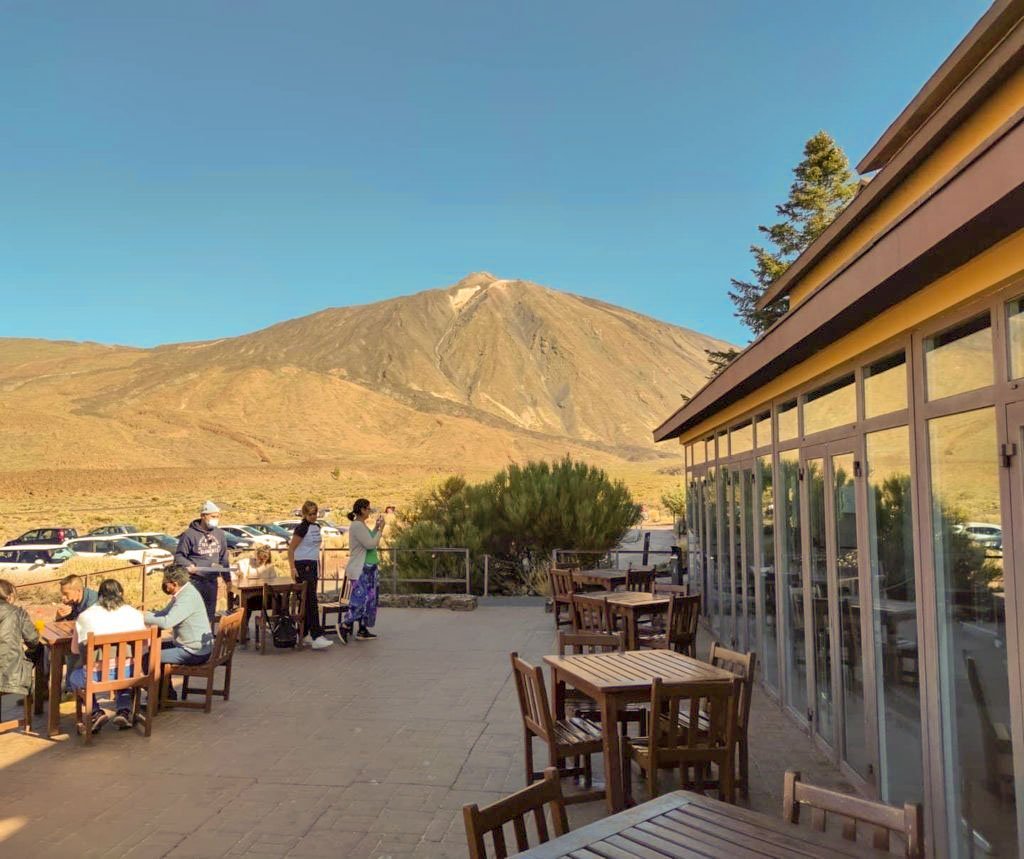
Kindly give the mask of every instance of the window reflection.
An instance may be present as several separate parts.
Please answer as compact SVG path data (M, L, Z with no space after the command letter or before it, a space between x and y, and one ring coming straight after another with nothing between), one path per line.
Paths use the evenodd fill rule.
M928 423L932 488L931 505L937 589L942 737L946 772L956 775L946 785L950 840L959 846L958 855L966 855L980 843L989 845L992 855L1015 856L1017 843L1012 750L1009 731L1010 714L1005 607L995 414L993 408L932 419Z
M732 429L730 434L731 438L730 442L732 454L744 453L753 449L753 426L752 421L748 421L743 424L737 426Z
M853 375L849 374L805 395L803 409L804 426L803 431L805 436L842 425L856 423L856 395Z
M763 680L771 689L779 689L779 677L777 647L778 635L776 599L776 583L774 549L774 501L772 459L770 455L759 457L757 464L760 480L761 544L760 550L761 602L762 634L760 650Z
M812 619L814 686L816 693L814 703L815 726L818 734L830 745L834 743L833 699L831 661L831 642L829 621L825 505L825 480L823 459L810 459L805 466L805 479L808 485L808 514L810 593Z
M864 387L865 417L871 418L907 408L908 398L907 391L908 387L905 352L901 352L872 364L864 368Z
M782 597L785 643L787 686L787 703L799 713L804 714L807 706L802 573L801 529L799 487L799 455L797 451L786 451L779 454L779 489L777 497L779 527L775 532L780 544L780 585L783 589Z
M1010 369L1010 378L1017 379L1024 377L1024 297L1019 297L1007 303L1006 307L1007 321L1007 335L1009 347Z
M875 653L880 764L879 787L882 799L891 803L922 800L921 721L919 691L921 660L917 638L917 613L912 522L909 430L905 426L868 434L866 438L869 548L873 607L872 628Z
M929 401L992 385L994 381L991 322L987 313L926 339L925 344L925 361L927 393Z
M759 447L764 447L772 445L773 441L773 427L770 412L765 412L756 417L755 421L756 439L756 445Z
M798 412L796 399L780 405L777 412L778 430L779 442L795 439L798 434L798 427L797 418Z
M707 593L706 610L711 621L713 629L717 629L718 605L718 584L717 580L718 566L718 509L719 511L717 474L715 467L709 467L707 475L707 481L705 487L705 503L707 534L707 541L705 579L705 592Z

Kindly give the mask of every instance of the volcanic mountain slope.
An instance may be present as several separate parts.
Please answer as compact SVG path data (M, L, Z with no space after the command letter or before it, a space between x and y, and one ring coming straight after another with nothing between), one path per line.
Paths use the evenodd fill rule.
M33 340L0 340L1 469L97 467L284 464L334 458L387 457L399 462L501 465L509 459L570 453L605 459L655 458L649 431L701 385L709 371L703 350L724 348L723 342L610 305L532 284L476 272L453 286L368 305L334 308L235 338L143 349Z

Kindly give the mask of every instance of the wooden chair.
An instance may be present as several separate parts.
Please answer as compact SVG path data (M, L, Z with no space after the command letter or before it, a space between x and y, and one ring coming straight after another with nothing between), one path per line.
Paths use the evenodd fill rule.
M549 806L554 837L568 833L569 827L558 772L555 768L549 767L544 772L542 781L528 786L507 797L481 809L475 803L463 806L463 812L470 859L485 859L487 855L484 835L491 833L495 859L504 859L509 855L505 840L503 827L511 821L516 840L516 852L522 852L529 848L526 824L527 815L532 813L538 837L538 843L547 843L550 839L545 813L545 805Z
M799 824L801 806L806 805L812 809L811 824L813 829L823 833L826 829L827 815L834 814L843 819L842 837L849 841L857 841L857 824L862 823L869 827L872 834L872 847L889 852L892 833L896 833L905 840L904 858L909 859L924 859L922 806L917 803L906 803L900 808L823 788L802 783L799 771L788 770L784 778L783 819L792 824Z
M325 630L335 627L337 624L328 625L328 615L336 614L339 622L349 607L351 595L354 585L353 581L347 577L343 579L341 588L336 599L325 600L319 601L319 606L321 618L321 627Z
M561 776L583 776L586 788L592 785L592 755L601 753L603 746L601 727L586 719L577 717L556 721L552 715L542 670L519 658L514 651L510 656L520 707L524 731L524 749L526 780L528 785L542 776L534 771L532 741L535 736L547 743L549 766L557 769ZM604 797L604 791L590 790L567 797L564 802L573 803L596 800ZM583 758L583 766L563 767L562 762L569 758Z
M23 711L22 717L14 720L2 721L2 717L0 717L0 733L4 733L12 730L22 729L25 733L32 733L32 713L34 702L34 697L31 688L28 694L24 695L21 704ZM0 708L2 708L2 700L4 694L13 697L15 693L0 693Z
M287 615L291 617L296 629L296 649L302 649L302 632L304 628L306 582L272 586L263 584L263 601L261 613L257 616L256 629L256 644L260 649L261 654L265 654L274 616Z
M659 796L658 773L659 769L676 769L680 771L682 787L703 793L709 787L717 788L721 800L730 803L735 801L735 767L734 758L741 682L664 683L661 678L654 678L651 697L651 737L625 740L622 747L624 789L628 801L632 799L632 771L630 763L635 762L646 775L650 798ZM706 715L705 731L699 727L701 713ZM712 764L717 771L715 779L709 776ZM692 767L694 778L688 776Z
M202 709L207 713L211 712L213 695L221 696L225 701L229 700L233 654L241 634L245 610L241 607L221 617L211 654L206 662L194 665L163 664L160 682L160 707ZM198 691L189 688L190 678L203 678L207 681L205 691L198 692L205 697L203 702L187 701L188 693ZM183 677L181 700L169 699L172 678L176 675ZM222 689L214 689L215 669L224 667L224 680Z
M582 593L575 593L571 602L573 631L579 633L602 633L606 634L611 631L608 618L608 607L606 601L602 598L595 598Z
M655 584L656 576L656 571L653 569L631 569L627 570L626 579L626 590L632 592L644 592L651 593Z
M749 747L748 742L749 722L757 658L754 652L742 653L727 649L717 642L712 642L708 663L731 672L741 678L740 700L738 709L737 742L738 777L737 785L744 797L749 796Z
M550 583L552 598L553 611L556 629L563 623L572 623L573 614L572 607L572 598L577 589L573 580L574 568L562 569L554 566L550 571ZM565 613L565 619L561 616Z
M1002 801L1012 801L1014 794L1014 774L1012 740L1008 727L1003 723L995 721L990 712L974 658L964 652L969 683L981 725L987 787Z
M573 633L559 632L558 637L558 655L619 652L625 652L626 646L624 633ZM574 715L595 723L601 723L601 712L593 700L578 690L568 687L565 691L566 707L572 709ZM623 736L627 735L629 723L637 722L641 733L645 733L647 721L646 705L629 704L621 711L619 720Z
M157 706L157 672L159 650L158 629L150 626L146 630L103 635L89 634L85 644L84 659L85 687L75 693L76 723L82 731L84 742L90 745L92 741L92 719L93 703L97 695L127 690L132 692L131 720L133 725L142 721L145 736L150 737ZM147 696L145 717L139 718L139 692L144 690Z
M673 649L696 659L696 644L701 606L701 595L690 596L672 595L668 611L666 629L660 632L656 629L652 629L645 635L642 631L638 638L640 648Z

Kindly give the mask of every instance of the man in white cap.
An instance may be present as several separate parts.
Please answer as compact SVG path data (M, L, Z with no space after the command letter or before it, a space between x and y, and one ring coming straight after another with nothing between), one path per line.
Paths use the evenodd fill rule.
M180 537L174 559L176 565L185 569L190 574L190 580L202 597L211 624L215 616L218 577L224 580L228 594L234 593L230 575L228 549L224 531L219 528L220 508L208 499L201 508L200 517L192 522Z

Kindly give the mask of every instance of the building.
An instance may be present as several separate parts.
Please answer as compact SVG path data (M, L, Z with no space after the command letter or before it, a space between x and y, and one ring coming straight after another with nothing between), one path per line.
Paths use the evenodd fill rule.
M893 803L924 802L930 856L1024 856L1024 694L1024 292L1024 0L998 0L863 158L857 169L874 175L849 206L774 284L762 301L789 300L788 313L655 431L655 440L677 439L683 446L689 491L690 571L703 590L707 621L718 638L760 655L763 685L866 795Z

